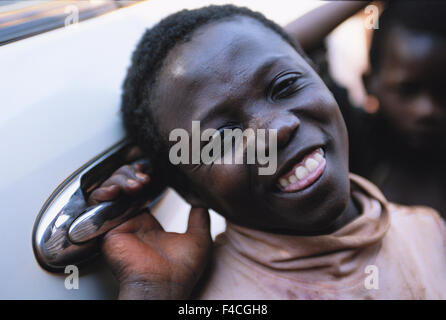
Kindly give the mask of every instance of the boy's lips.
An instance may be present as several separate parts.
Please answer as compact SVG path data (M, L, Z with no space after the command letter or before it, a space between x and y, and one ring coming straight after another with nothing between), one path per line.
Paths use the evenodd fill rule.
M281 176L278 180L278 188L283 192L295 192L306 188L311 185L321 176L325 169L326 165L325 155L323 149L319 147L320 148L314 149L305 155L302 160L294 164L292 168L286 173Z

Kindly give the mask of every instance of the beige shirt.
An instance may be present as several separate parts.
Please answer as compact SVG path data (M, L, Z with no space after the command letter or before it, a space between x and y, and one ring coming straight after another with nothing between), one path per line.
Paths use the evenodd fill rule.
M434 210L426 207L407 207L389 203L375 186L363 178L352 174L350 178L352 183L352 195L361 206L362 214L350 223L332 234L312 237L278 235L245 228L228 223L226 231L218 236L208 278L198 295L198 299L446 299L446 231L444 222Z

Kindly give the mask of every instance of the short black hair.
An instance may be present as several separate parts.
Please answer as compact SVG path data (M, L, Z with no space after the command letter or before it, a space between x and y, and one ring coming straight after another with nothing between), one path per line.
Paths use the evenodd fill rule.
M193 10L183 10L168 16L151 28L146 30L133 54L130 66L123 84L123 89L121 107L125 129L129 138L139 145L154 166L160 169L165 165L167 153L165 142L161 137L155 120L150 110L153 92L156 87L157 76L169 52L177 45L186 42L191 39L193 32L202 26L213 22L238 16L243 16L252 18L278 34L306 59L308 59L300 47L280 26L266 18L261 14L247 8L230 5L216 6L213 5Z
M379 70L381 59L384 53L384 49L387 37L391 31L395 26L402 27L406 30L427 33L443 37L446 37L446 4L444 0L440 1L425 0L421 1L395 0L387 2L384 10L379 19L379 29L374 30L370 50L370 61L371 69L376 71Z

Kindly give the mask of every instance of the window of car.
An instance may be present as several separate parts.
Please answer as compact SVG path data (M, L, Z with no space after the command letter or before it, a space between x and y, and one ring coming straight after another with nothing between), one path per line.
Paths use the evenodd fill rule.
M135 4L144 0L49 0L39 0L19 1L16 0L12 1L0 1L0 46L58 28L78 23L84 20L93 18L115 10Z

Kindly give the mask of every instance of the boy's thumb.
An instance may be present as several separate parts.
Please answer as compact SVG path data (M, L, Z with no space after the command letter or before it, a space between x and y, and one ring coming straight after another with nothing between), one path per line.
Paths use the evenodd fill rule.
M203 236L204 235L210 237L210 218L208 210L204 208L192 207L190 211L187 229L186 233Z

